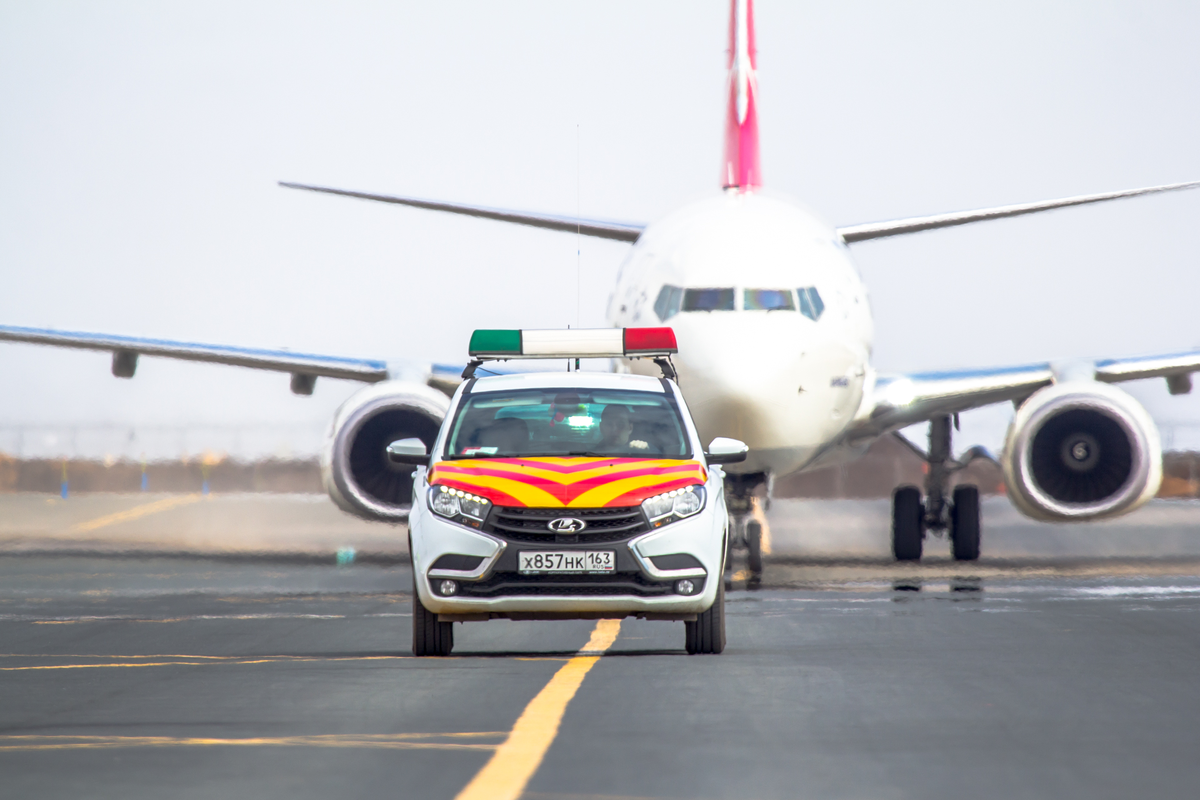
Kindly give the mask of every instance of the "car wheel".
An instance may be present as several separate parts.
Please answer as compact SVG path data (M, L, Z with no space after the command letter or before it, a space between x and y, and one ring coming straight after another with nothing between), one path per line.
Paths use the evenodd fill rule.
M723 652L726 642L724 604L725 592L723 582L718 587L717 595L712 606L708 610L698 615L696 622L685 622L685 646L688 654L718 654Z
M415 575L412 599L412 651L415 656L446 656L451 653L453 646L453 636L452 623L439 621L438 615L427 610L421 602L415 586Z

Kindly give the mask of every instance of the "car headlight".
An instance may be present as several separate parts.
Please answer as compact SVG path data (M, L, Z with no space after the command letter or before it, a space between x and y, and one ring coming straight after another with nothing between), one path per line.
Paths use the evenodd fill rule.
M478 528L488 514L491 504L488 499L460 490L444 486L434 486L429 489L429 507L436 515Z
M695 485L654 496L643 501L642 507L652 526L657 527L673 521L691 516L703 509L705 502L705 491L702 485Z

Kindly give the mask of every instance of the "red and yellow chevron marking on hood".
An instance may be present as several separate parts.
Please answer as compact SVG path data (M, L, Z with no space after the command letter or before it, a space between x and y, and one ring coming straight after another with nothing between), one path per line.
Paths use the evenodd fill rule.
M633 506L654 495L706 481L706 470L700 462L693 460L670 460L637 458L557 457L492 458L438 462L432 467L429 478L430 485L443 485L480 495L500 506L584 508Z

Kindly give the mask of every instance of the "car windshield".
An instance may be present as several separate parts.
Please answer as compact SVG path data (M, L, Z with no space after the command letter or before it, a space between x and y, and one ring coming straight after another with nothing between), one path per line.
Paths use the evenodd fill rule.
M643 391L555 388L484 392L469 395L460 406L451 428L446 452L448 458L560 456L597 456L663 458L689 458L690 448L678 407L670 394Z

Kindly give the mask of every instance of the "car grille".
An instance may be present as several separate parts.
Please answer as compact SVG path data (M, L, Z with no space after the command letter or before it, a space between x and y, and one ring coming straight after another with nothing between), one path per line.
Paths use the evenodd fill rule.
M622 541L650 529L639 506L612 508L583 509L505 507L493 507L482 529L509 541L533 543L573 542L584 543L608 543ZM586 527L577 534L554 534L547 526L550 521L561 517L571 517L585 521Z
M630 596L648 597L665 595L673 593L673 584L669 582L654 582L637 573L619 573L607 575L525 575L509 572L495 573L484 581L460 583L460 595L474 597L547 596Z

